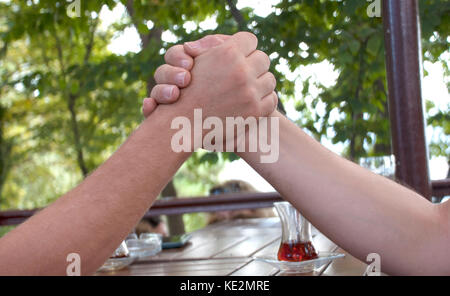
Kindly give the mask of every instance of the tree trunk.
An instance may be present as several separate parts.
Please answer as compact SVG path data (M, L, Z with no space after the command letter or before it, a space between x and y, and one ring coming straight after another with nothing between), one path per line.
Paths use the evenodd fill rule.
M355 162L359 161L359 156L356 154L360 154L362 149L363 149L363 145L361 137L356 130L357 123L363 119L363 114L360 112L355 112L352 107L352 119L353 123L352 128L352 135L350 141L350 156L349 154L350 160ZM368 38L361 43L359 54L359 71L358 80L356 85L355 96L355 101L360 101L360 95L363 85L364 76L365 70L365 53L367 46Z
M183 215L171 215L167 216L168 227L170 235L174 235L183 234L185 233L185 227L183 219ZM162 196L165 197L169 197L176 198L177 196L176 190L173 183L172 179L163 190L162 192Z
M235 6L234 0L227 0L227 3L230 8L231 13L234 19L237 23L240 31L243 31L247 29L247 25L246 22L239 9L237 9L236 4Z
M76 112L75 109L75 102L76 98L72 95L69 95L68 108L70 112L71 118L71 127L74 139L74 143L76 151L77 157L77 162L80 169L85 179L88 176L89 172L84 159L83 147L82 147L79 129Z
M0 107L0 205L2 201L2 195L3 187L5 183L8 173L11 167L10 159L12 148L12 143L8 141L4 138L4 124L3 117L6 110Z
M139 34L140 35L142 51L146 50L153 40L157 46L161 47L162 43L162 39L161 38L163 30L155 26L147 35ZM169 233L172 235L181 234L185 232L184 221L183 223L182 215L173 215L168 217L168 223ZM126 4L126 8L127 12L131 19L137 31L139 22L135 19L134 0L128 0ZM161 195L164 197L169 197L176 198L177 196L176 190L173 184L172 179L163 190ZM149 76L147 80L147 96L150 96L151 91L156 84L156 82L153 76Z

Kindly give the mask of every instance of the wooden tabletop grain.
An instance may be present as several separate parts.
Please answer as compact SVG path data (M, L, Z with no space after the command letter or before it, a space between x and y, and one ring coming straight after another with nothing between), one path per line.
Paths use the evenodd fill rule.
M240 219L213 224L192 233L192 237L187 245L182 248L165 250L155 256L139 260L124 269L112 272L100 272L95 275L104 276L287 276L338 276L342 275L359 276L363 275L368 265L360 261L343 250L319 232L313 230L313 243L317 251L326 252L336 252L345 254L345 258L337 259L313 272L294 274L281 271L266 263L252 259L255 257L276 254L280 243L281 230L279 218L265 218L263 219Z

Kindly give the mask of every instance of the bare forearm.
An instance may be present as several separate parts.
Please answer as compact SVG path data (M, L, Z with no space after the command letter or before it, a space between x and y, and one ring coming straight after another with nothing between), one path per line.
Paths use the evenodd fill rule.
M258 153L244 153L240 155L276 188L283 197L295 205L316 227L342 247L364 261L369 253L381 254L383 270L391 274L430 273L449 273L449 258L445 244L449 241L448 224L442 214L446 210L432 204L416 193L385 178L374 174L330 152L284 117L275 112L280 119L280 159L272 164L260 164ZM432 259L441 256L441 260Z
M114 250L132 229L152 203L166 184L189 155L174 153L171 148L170 121L173 117L162 107L163 111L156 110L112 157L76 188L0 240L0 274L51 275L65 275L67 265L66 258L69 253L78 253L81 258L82 274L91 274L111 255Z

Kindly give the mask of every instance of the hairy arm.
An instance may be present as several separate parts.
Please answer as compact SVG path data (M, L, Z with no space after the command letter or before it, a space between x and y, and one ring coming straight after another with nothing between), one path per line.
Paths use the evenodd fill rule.
M172 120L179 116L184 116L192 127L194 108L201 108L205 117L212 115L224 118L236 114L259 117L271 114L276 106L277 98L274 92L274 77L269 71L269 57L256 49L258 40L253 34L242 32L220 40L215 38L209 38L199 41L215 45L214 49L203 53L199 52L191 75L178 77L179 71L175 73L175 85L180 87L192 78L190 86L175 95L173 86L169 85L156 87L152 92L158 98L144 101L144 106L151 115L112 157L76 188L0 240L0 275L65 275L67 266L66 257L71 253L78 253L81 258L82 274L92 274L108 258L142 216L180 166L197 146L195 140L188 152L174 153L172 147L172 139L177 131L171 129ZM155 110L157 103L171 103L180 94L180 99L171 106L161 105ZM192 67L194 61L190 58L185 64L187 70ZM160 81L166 78L155 76ZM165 71L176 70L165 67Z
M172 108L158 108L134 133L120 148L116 153L81 184L73 190L8 234L0 240L0 275L65 275L67 265L66 258L69 253L78 253L81 258L82 275L92 274L98 269L136 224L177 170L190 154L186 153L174 153L171 148L171 139L170 120L176 116Z
M423 274L450 274L450 203L434 205L418 194L386 178L377 175L333 153L317 142L279 113L275 112L273 116L279 118L279 141L280 148L278 161L270 164L260 162L260 153L240 153L240 156L273 185L285 199L291 203L322 232L339 245L353 255L364 261L369 253L380 253L382 270L390 274L412 275Z

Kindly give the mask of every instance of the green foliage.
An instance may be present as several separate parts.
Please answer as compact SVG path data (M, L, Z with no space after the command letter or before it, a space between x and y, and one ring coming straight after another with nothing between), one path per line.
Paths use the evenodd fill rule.
M207 225L207 214L205 213L193 213L189 214L184 214L183 216L183 220L185 227L186 233L189 233L195 231L204 227Z
M0 226L0 238L7 234L9 232L14 229L14 226Z
M319 63L325 60L330 61L339 75L335 85L331 87L311 83L310 79L303 77L303 97L293 97L293 83L286 83L281 78L281 92L287 95L287 99L295 99L297 110L303 114L298 123L319 139L323 137L331 138L333 143L346 143L346 155L353 160L368 155L383 155L390 154L390 134L387 105L387 94L384 53L383 27L381 18L369 18L366 12L367 5L365 1L352 0L338 1L295 1L283 0L277 6L277 10L265 18L253 17L256 23L254 29L261 41L261 46L264 51L278 54L272 64L277 65L284 59L292 71L303 65ZM449 6L447 1L420 1L423 29L423 39L426 44L426 57L435 62L442 53L448 50L448 39ZM308 104L304 101L313 87L321 89L320 93ZM325 105L325 110L323 114L316 109L320 105ZM340 116L331 118L332 111ZM429 41L432 35L436 36L434 41Z
M7 113L12 120L6 122L9 127L4 138L15 139L14 148L9 159L14 159L14 167L8 167L9 175L7 192L8 200L1 204L3 208L44 206L75 185L79 180L76 166L85 176L108 157L141 120L139 105L144 94L142 84L136 73L141 56L116 56L106 49L113 32L99 30L99 11L105 4L112 8L116 3L112 1L99 2L90 1L83 4L86 13L77 18L69 18L66 13L65 1L41 1L32 4L13 0L9 3L0 3L1 10L7 12L1 34L5 50L3 63L7 66L2 74L2 90L6 92ZM53 159L50 167L45 159Z
M430 148L432 154L438 156L444 156L448 157L450 154L450 104L449 102L447 109L444 111L439 110L432 115L428 117L428 124L434 127L434 128L438 128L442 130L442 136L438 140L431 143ZM427 100L427 110L435 108L434 104Z
M225 0L119 0L81 1L82 11L80 17L70 18L66 11L68 2L64 0L0 1L0 209L44 206L68 190L111 155L141 121L140 103L154 83L152 77L156 68L163 62L163 54L173 43L162 40L162 32L169 32L174 35L177 43L197 39L211 33L233 34L243 27L258 35L260 49L272 56L272 69L278 79L278 91L285 103L292 100L301 115L298 123L318 139L328 138L334 143L344 143L347 156L353 159L369 155L384 155L390 153L390 136L387 110L382 19L367 17L367 2L359 0L327 1L297 0L281 0L267 17L257 16L251 7L232 11ZM236 155L227 153L217 154L202 151L193 155L178 173L174 181L180 196L204 195L217 180L216 176L225 163L237 159ZM443 54L448 51L449 17L449 2L444 0L420 1L424 56L427 61L443 63L448 77L448 64ZM279 65L286 65L292 73L304 66L325 62L330 62L339 76L334 86L322 85L300 72L299 77L286 77ZM114 36L131 27L136 28L142 41L141 52L118 55L107 50ZM102 27L99 15L102 8L113 9L118 6L125 7L124 16L106 28ZM449 111L440 110L429 117L429 125L442 127L444 135L448 135ZM433 144L431 151L437 155L448 155L448 137ZM214 18L218 26L210 31L198 25L207 18ZM203 223L201 216L192 216L187 223L193 227ZM301 97L296 96L295 81L302 81ZM195 29L191 31L185 23L195 24Z

